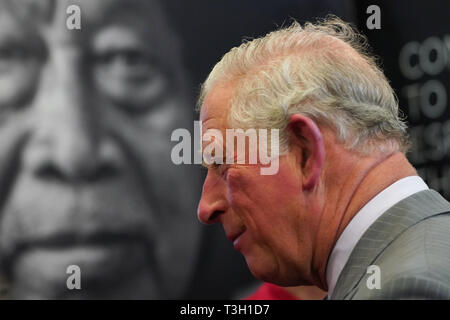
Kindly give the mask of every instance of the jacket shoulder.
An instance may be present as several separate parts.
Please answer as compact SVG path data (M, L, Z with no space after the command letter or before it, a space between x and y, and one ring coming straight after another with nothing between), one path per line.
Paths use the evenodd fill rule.
M374 267L368 269L368 273L362 278L352 296L353 299L450 299L450 213L444 213L423 220L409 228L400 235L382 251L373 263Z

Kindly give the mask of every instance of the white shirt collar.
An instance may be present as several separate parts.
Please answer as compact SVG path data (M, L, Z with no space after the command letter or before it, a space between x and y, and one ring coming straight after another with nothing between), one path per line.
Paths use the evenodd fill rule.
M361 208L346 227L337 241L332 251L327 264L326 275L328 287L328 296L330 297L334 291L337 280L345 265L352 251L364 233L384 212L397 203L415 193L428 189L426 184L419 176L410 176L397 181L379 193Z

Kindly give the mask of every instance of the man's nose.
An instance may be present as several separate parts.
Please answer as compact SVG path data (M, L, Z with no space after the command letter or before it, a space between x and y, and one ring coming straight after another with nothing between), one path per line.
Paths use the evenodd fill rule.
M220 222L221 215L225 213L228 209L228 205L225 192L226 192L226 186L224 181L216 174L211 171L214 169L209 169L208 174L205 180L203 187L202 194L198 207L197 214L198 218L202 223L207 224L214 224Z
M82 64L81 57L75 54L55 54L55 60L48 71L43 74L42 83L36 96L35 113L35 126L24 155L24 166L39 178L56 179L69 181L92 180L109 177L117 173L118 167L118 161L117 152L112 145L105 142L101 118L101 111L96 103L92 85L89 82L89 78Z

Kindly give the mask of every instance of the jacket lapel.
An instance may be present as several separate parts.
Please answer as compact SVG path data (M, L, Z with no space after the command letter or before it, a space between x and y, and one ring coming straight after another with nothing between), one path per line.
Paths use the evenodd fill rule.
M358 242L351 254L339 277L331 299L345 299L349 294L358 284L366 273L367 267L371 265L386 247L403 232L415 224L427 218L450 210L450 205L440 194L433 190L424 190L404 199L389 209L371 225Z

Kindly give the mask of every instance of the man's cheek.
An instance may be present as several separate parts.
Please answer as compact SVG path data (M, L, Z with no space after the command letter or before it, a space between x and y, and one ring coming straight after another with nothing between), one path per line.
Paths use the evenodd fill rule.
M226 179L227 187L227 197L230 203L234 203L244 205L248 203L254 193L254 189L252 193L252 191L255 187L252 182L248 175L244 172L242 168L229 168L226 173L224 178Z
M262 182L264 181L264 177L260 176L258 166L252 165L241 165L235 164L227 170L225 177L226 180L230 189L235 190L248 194L250 193L253 194L256 189L260 187Z
M136 130L134 142L130 141L129 152L132 153L131 157L135 159L136 165L133 166L139 179L143 182L145 189L145 193L153 200L153 204L160 210L164 207L171 207L179 205L172 198L182 199L192 191L190 188L187 192L187 184L191 185L196 183L200 183L200 179L197 181L192 181L191 173L192 168L188 166L176 166L171 160L170 155L171 147L166 138L163 132L146 129L139 130L141 131ZM180 177L185 178L180 180Z
M20 163L20 159L23 147L26 141L28 134L25 118L21 121L13 121L2 124L0 122L0 200L8 192L5 189L11 181L19 168L17 164Z

